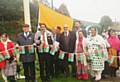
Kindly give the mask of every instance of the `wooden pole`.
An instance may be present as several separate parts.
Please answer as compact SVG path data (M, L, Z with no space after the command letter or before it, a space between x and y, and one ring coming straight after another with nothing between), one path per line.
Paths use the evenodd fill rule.
M25 24L29 24L30 28L30 32L31 31L31 27L30 16L30 0L23 0L24 13L24 22Z

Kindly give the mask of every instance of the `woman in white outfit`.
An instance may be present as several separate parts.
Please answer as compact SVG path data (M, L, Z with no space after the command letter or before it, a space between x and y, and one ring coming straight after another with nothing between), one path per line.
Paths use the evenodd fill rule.
M97 81L101 79L101 75L103 70L104 70L104 62L106 58L107 60L107 53L105 39L104 41L103 37L97 34L97 30L96 26L92 26L94 27L91 27L91 33L90 37L87 38L87 43L89 56L88 57L90 61L90 69L92 73L91 74L96 78L93 80Z

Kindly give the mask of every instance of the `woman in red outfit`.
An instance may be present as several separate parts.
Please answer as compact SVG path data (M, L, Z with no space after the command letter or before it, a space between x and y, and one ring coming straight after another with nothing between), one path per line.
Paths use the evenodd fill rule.
M9 82L7 80L6 74L5 76L5 71L7 64L7 62L11 62L11 58L13 60L15 58L14 53L14 48L13 50L14 46L14 43L10 40L9 39L7 35L8 34L3 33L5 34L2 34L0 44L0 54L2 58L3 56L3 60L0 61L0 67L2 74L2 76L5 82Z
M88 68L87 64L86 55L84 54L77 54L76 56L76 60L77 74L77 79L79 80L80 79L87 80L88 78ZM78 53L86 53L86 39L85 39L82 31L79 31L77 35L76 45L75 52Z

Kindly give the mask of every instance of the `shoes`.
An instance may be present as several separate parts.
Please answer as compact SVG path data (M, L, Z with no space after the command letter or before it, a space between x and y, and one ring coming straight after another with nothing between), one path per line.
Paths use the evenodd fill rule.
M29 82L29 80L25 80L25 82Z
M32 80L32 82L37 82L37 80Z
M101 79L101 75L99 73L95 79L97 81Z
M93 77L92 79L91 77L91 82L99 82L101 80L95 80L95 77Z
M48 78L45 82L51 82Z
M92 77L91 80L91 82L94 82L95 81L95 77Z
M42 82L47 82L44 80L42 80Z
M50 78L47 78L45 82L51 82Z

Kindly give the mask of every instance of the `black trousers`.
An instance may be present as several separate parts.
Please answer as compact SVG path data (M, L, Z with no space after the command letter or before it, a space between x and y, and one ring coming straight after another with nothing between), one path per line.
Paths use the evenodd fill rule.
M119 70L120 62L119 57L118 59L117 57L118 68ZM117 51L117 56L120 56L120 50Z
M72 74L71 72L72 77L76 77L77 68L76 65L76 56L74 56L74 61L70 63L70 64L72 68Z
M66 76L64 77L68 77L70 75L69 64L68 59L67 61L68 57L68 54L65 54L65 56L63 60L59 60L61 72Z
M30 80L32 80L32 82L35 82L36 78L35 67L35 62L25 62L24 64L23 62L24 74L25 76L25 80L28 82Z
M106 76L105 75L111 76L111 67L110 67L108 62L103 63L105 64L104 71L103 69L102 76Z
M59 54L59 52L56 52L54 56L54 73L55 71L54 76L58 77L56 76L59 76L60 72L60 68L61 68L60 64L59 60L60 61L58 58Z
M50 65L50 69L49 67L50 72L50 76L53 77L54 77L55 73L55 59L54 58L55 56L50 55L49 59L50 57L49 61L50 59L50 64L49 62Z
M16 82L15 77L16 76L8 76L7 79L9 82Z
M38 53L39 62L40 70L40 76L42 81L49 80L50 80L50 77L51 73L50 75L51 71L51 66L50 68L51 64L51 57L49 53Z

